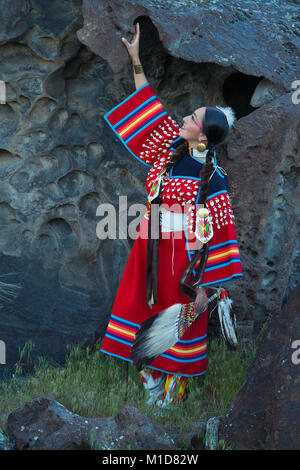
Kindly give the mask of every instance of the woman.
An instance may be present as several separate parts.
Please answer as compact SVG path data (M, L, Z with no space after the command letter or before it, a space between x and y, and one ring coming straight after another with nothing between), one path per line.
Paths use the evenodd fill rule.
M177 343L151 362L149 366L140 371L144 386L149 392L148 403L155 403L159 406L167 406L181 399L189 376L200 375L206 373L206 341L209 288L215 289L222 284L233 281L243 275L241 265L229 195L226 172L217 165L215 147L224 141L235 118L230 108L199 107L190 115L183 118L183 124L180 128L168 114L153 92L144 74L139 58L139 47L140 29L137 22L135 35L131 43L122 38L132 60L136 91L105 115L105 119L127 148L137 159L150 168L146 182L148 197L148 209L142 220L119 287L101 350L108 354L130 361L130 351L137 332L144 321L177 303L186 304L196 299L204 312L188 329ZM196 207L200 203L210 210L213 231L209 243L201 244L195 235L196 225ZM157 230L151 221L160 220ZM159 219L155 218L155 211L159 207Z

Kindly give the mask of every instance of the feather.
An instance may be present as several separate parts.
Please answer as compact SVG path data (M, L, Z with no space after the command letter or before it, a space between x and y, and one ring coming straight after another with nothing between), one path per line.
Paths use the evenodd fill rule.
M230 107L226 107L216 106L216 108L217 108L223 112L226 116L229 127L230 128L231 128L236 119L235 113L233 109Z
M177 323L177 319L181 311L182 304L177 303L160 312L143 322L136 336L132 346L130 358L138 370L142 370L146 365L150 364L153 360L175 344L178 340Z
M236 350L237 346L236 325L236 319L234 313L231 311L232 307L233 301L227 296L218 301L218 312L221 328L222 334L225 340L227 345L230 350Z
M144 321L136 334L131 350L130 358L137 369L141 370L148 365L155 359L177 343L194 321L199 318L206 309L208 303L212 301L219 294L215 293L208 299L205 292L201 287L198 292L195 303L184 304L176 303Z

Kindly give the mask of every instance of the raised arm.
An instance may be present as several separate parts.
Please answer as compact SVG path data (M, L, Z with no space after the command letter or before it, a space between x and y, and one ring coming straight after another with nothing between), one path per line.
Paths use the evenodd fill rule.
M147 79L145 75L140 61L139 54L140 29L139 23L136 23L135 28L135 34L131 43L130 43L124 38L122 38L122 42L126 47L129 55L132 61L134 76L135 85L136 89L138 89L147 83Z
M122 40L127 49L132 61L134 69L134 76L136 91L107 113L105 114L104 118L128 150L141 162L150 167L164 154L169 151L172 143L178 137L179 131L179 127L166 110L155 94L147 80L139 60L139 43L140 31L139 24L136 24L136 32L133 40L130 44L124 37Z

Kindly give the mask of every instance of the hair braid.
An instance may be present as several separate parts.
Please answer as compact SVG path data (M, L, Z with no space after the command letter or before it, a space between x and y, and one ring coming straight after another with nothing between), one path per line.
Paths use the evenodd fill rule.
M197 296L196 285L200 284L203 276L205 266L207 261L208 255L208 243L205 243L204 248L204 253L201 255L199 250L196 251L193 258L187 267L182 276L180 280L180 288L182 292L187 295L193 302ZM206 206L206 201L209 185L210 177L214 169L212 161L214 154L214 145L209 143L208 147L208 151L206 155L206 161L203 166L198 177L201 178L201 186L199 200L199 204ZM187 281L191 275L194 268L200 256L201 256L201 259L196 271L192 286L187 283Z
M208 151L206 155L206 161L201 169L199 176L201 179L201 186L199 198L199 204L203 204L205 206L209 185L209 180L214 168L212 161L214 154L215 147L213 143L208 144ZM200 250L197 250L192 260L189 264L181 277L179 285L182 292L194 301L196 297L197 293L196 289L185 282L190 276L200 256ZM186 141L178 146L176 150L164 167L162 172L165 172L169 170L178 163L188 150L188 142ZM201 283L201 281L208 256L208 244L205 244L204 251L194 279L193 285ZM156 243L156 250L158 247Z
M151 204L152 207L150 211L148 229L147 252L147 263L146 286L146 298L149 308L152 308L152 302L157 303L158 264L159 260L160 224L159 212L156 210L159 206L161 202L160 194ZM164 173L172 168L185 154L188 149L188 142L186 141L178 146L175 152L171 156L170 160L165 165L161 172ZM152 228L154 225L156 232L156 237L152 239Z
M177 162L184 156L188 149L188 143L189 142L185 141L183 143L178 146L175 152L171 155L170 159L165 165L163 169L163 170L167 171L171 169L172 167L176 165Z
M207 107L205 113L205 117L203 121L203 132L206 136L208 141L208 151L206 155L206 160L200 172L199 177L201 180L201 186L199 198L199 203L206 207L206 200L208 192L210 178L214 170L212 161L215 151L215 145L222 143L228 134L229 128L226 116L223 112L214 108ZM195 287L200 286L203 276L204 270L208 257L208 246L209 242L204 244L204 251L201 256L200 249L196 251L193 258L187 267L180 279L179 286L182 292L190 298L195 304L201 304L199 295L201 291ZM154 297L154 303L156 303L156 297L158 274L158 250L160 237L159 218L158 216L158 228L159 236L158 240L152 240L149 229L148 236L147 280L147 303L151 309L151 297ZM188 141L183 141L185 142L178 146L174 154L170 158L161 171L161 174L165 173L178 163L188 150ZM201 258L200 262L191 286L187 282L193 271L200 256ZM161 200L159 197L151 203L160 204ZM149 228L151 223L151 212L150 210L149 223Z

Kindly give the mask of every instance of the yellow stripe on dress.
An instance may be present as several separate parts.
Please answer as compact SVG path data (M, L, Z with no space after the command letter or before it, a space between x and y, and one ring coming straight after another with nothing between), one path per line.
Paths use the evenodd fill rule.
M152 113L161 107L162 108L164 107L160 104L162 103L159 103L157 104L149 110L145 112L142 114L128 125L127 124L126 128L119 132L119 135L122 136L129 130L139 122L144 119L148 115Z
M213 255L213 254L209 256L209 259L212 260L224 257L225 256L228 254L234 253L238 253L239 255L239 251L238 248L233 248L229 250L220 254L217 254Z
M128 330L118 327L115 326L110 323L108 326L108 328L119 332L132 337L133 338L135 337L135 333L129 332Z
M173 351L183 355L204 350L205 349L206 349L207 344L205 343L204 345L197 347L189 349L182 349L174 346L169 349L171 351Z

